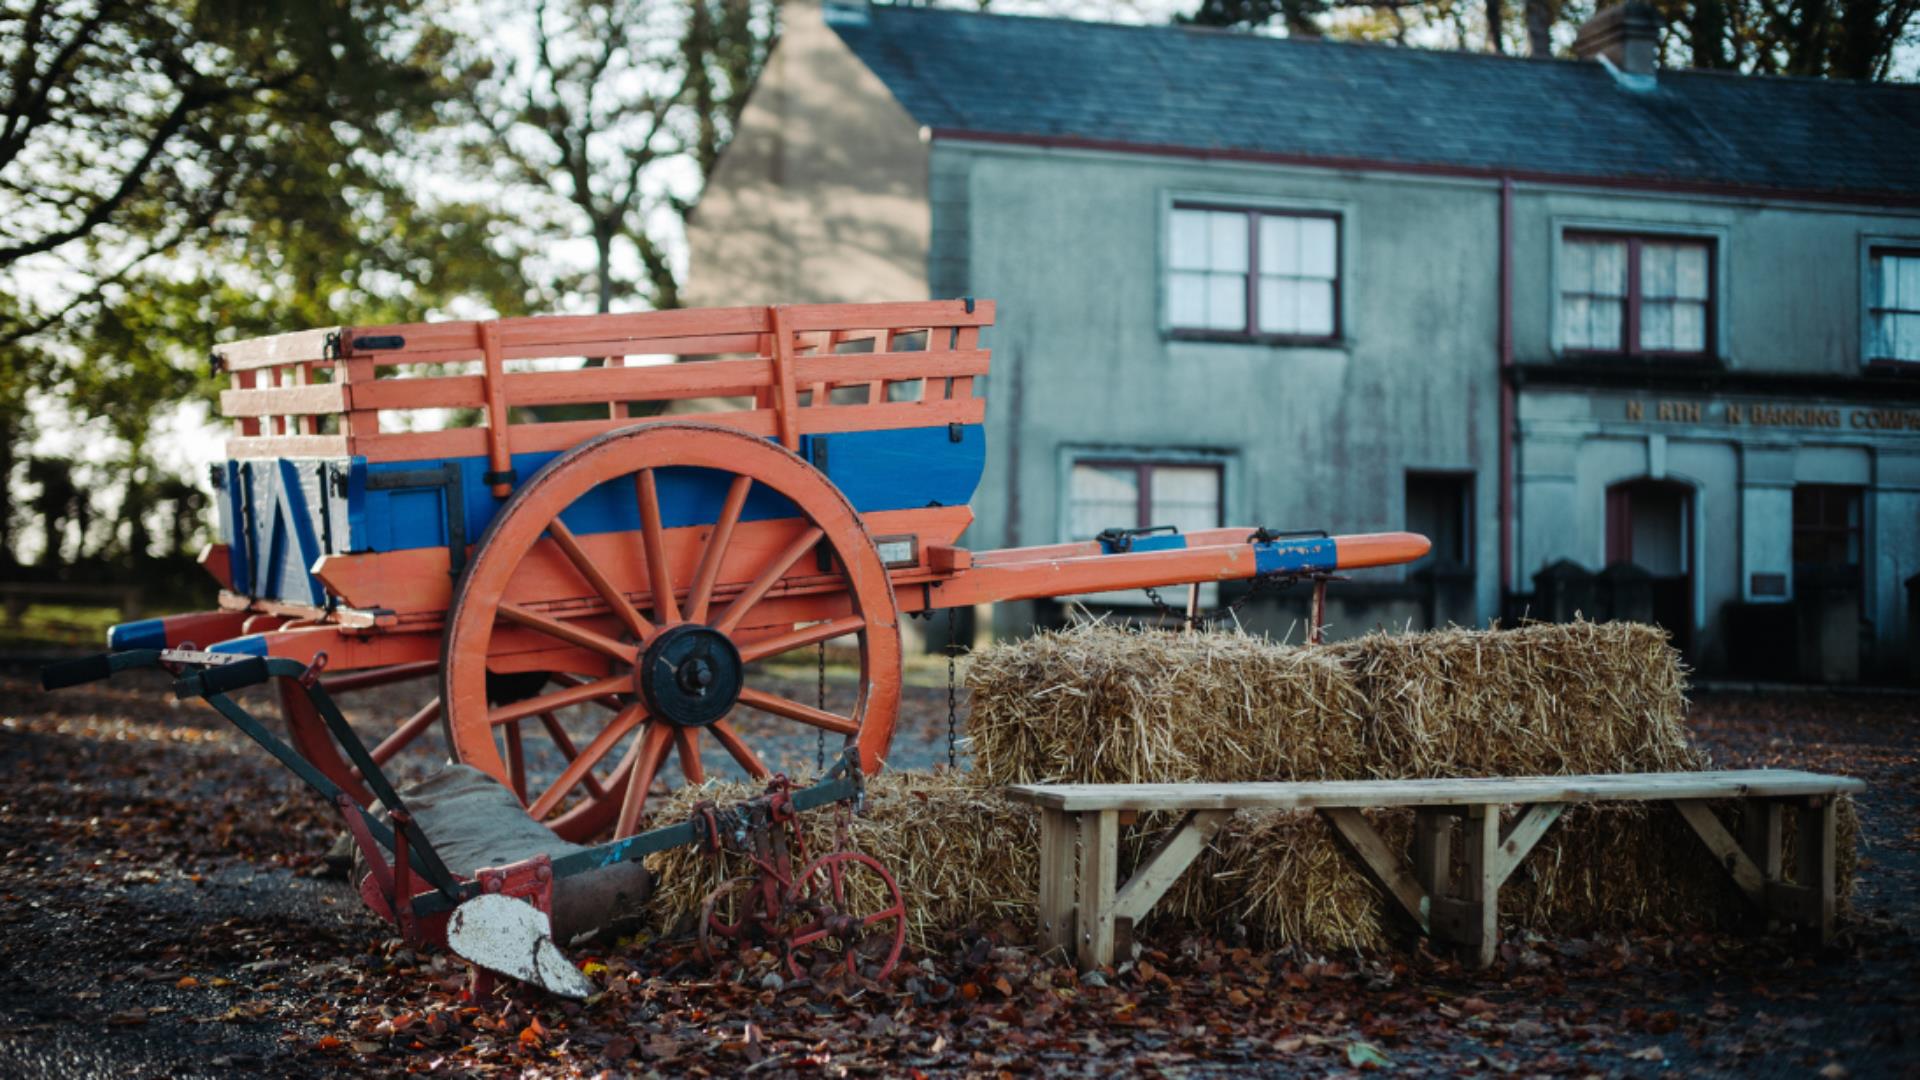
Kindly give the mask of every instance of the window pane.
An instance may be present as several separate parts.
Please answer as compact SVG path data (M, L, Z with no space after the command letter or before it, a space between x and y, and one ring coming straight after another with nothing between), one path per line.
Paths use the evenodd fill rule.
M1334 331L1334 285L1329 281L1310 281L1299 284L1299 317L1296 333L1308 335L1331 335Z
M1299 221L1301 240L1300 271L1303 275L1333 280L1337 273L1337 230L1334 220L1326 218L1304 218Z
M1591 261L1591 277L1580 290L1604 296L1621 297L1626 296L1626 242L1613 240L1581 240L1567 241L1568 248L1585 249Z
M1301 272L1301 220L1295 217L1276 215L1262 215L1260 226L1260 268L1263 273L1293 275Z
M1643 297L1651 299L1666 299L1675 296L1675 251L1672 245L1646 243L1641 246L1641 289Z
M1220 471L1213 466L1156 466L1151 469L1150 490L1150 525L1174 524L1183 533L1218 527L1222 524L1220 502Z
M1667 302L1649 301L1642 304L1640 319L1640 348L1650 351L1669 351L1673 349L1673 305Z
M1299 285L1293 278L1262 277L1260 281L1260 293L1258 298L1259 330L1264 333L1291 333L1299 322L1298 302Z
M1706 348L1706 318L1707 308L1704 303L1679 302L1671 305L1672 331L1672 350L1683 352L1703 352Z
M1626 296L1626 240L1568 240L1563 246L1563 268L1567 279L1560 292L1593 292L1602 296Z
M1702 245L1686 245L1676 248L1675 269L1675 296L1684 299L1705 301L1709 298L1708 264L1708 249Z
M1244 272L1247 268L1248 247L1247 216L1241 213L1208 212L1209 246L1209 268L1218 271Z
M1591 319L1591 301L1584 296L1575 295L1564 298L1562 302L1562 337L1566 347L1574 349L1589 349L1595 347L1590 339Z
M1175 272L1169 275L1169 316L1173 325L1185 327L1202 327L1206 325L1206 274L1190 272Z
M1241 275L1216 273L1207 276L1207 328L1228 330L1242 330L1246 329L1245 296L1245 277Z
M1173 269L1205 269L1207 265L1208 237L1206 211L1173 210L1170 225L1169 265Z
M1138 527L1139 521L1137 469L1129 466L1092 465L1075 463L1072 472L1069 512L1069 529L1072 539L1089 539L1108 527Z
M1624 302L1620 300L1594 300L1591 305L1591 319L1588 338L1591 348L1615 351L1621 350L1624 338Z
M1562 292L1587 293L1593 291L1595 245L1579 241L1568 240L1563 247L1562 264Z
M1912 256L1895 256L1891 258L1894 264L1898 281L1896 301L1893 305L1908 311L1920 311L1920 257Z
M1916 361L1920 361L1920 314L1894 313L1880 316L1883 327L1881 358Z

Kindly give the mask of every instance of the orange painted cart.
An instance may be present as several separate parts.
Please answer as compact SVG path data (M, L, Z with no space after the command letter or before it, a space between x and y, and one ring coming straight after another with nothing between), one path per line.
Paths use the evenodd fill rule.
M985 460L982 330L993 322L990 301L784 306L326 329L221 345L214 359L232 378L221 407L238 428L216 473L223 541L203 561L223 585L218 610L120 625L109 636L113 649L185 647L294 660L322 670L331 693L436 678L439 693L375 748L379 763L437 724L455 757L509 784L536 817L570 838L633 834L670 757L689 781L701 780L700 747L709 738L756 778L770 771L730 718L741 707L845 737L871 772L885 760L899 706L902 676L901 615L986 602L1344 570L1409 562L1427 551L1426 539L1406 533L1288 538L1244 527L1177 535L1108 534L1099 540L978 553L957 546ZM847 713L806 704L767 688L755 663L830 641L846 642L859 661L857 699ZM366 795L300 692L282 698L295 746L345 789ZM551 741L552 777L528 778L533 738ZM584 705L604 719L570 734L556 714Z

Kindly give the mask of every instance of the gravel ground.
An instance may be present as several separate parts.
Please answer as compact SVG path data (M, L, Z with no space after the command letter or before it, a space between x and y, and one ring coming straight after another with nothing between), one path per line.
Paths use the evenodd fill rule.
M367 1042L367 1010L395 985L457 987L460 972L442 958L414 957L396 948L345 887L317 876L336 821L260 751L205 708L169 703L157 677L43 695L24 675L0 679L0 1076L299 1075L455 1066L448 1049L407 1058L397 1042ZM1783 764L1865 777L1856 912L1839 944L1820 957L1726 937L1520 944L1493 973L1470 974L1423 960L1352 966L1266 961L1292 991L1298 1032L1362 1030L1408 1071L1448 1074L1468 1069L1607 1075L1920 1075L1920 951L1912 935L1920 904L1920 698L1797 694L1703 694L1694 711L1694 731L1725 767ZM1092 1014L1045 1022L1058 1044L1039 1058L1022 1057L1004 1022L963 1006L900 1058L907 1034L863 1043L867 1071L994 1072L1022 1063L1073 1076L1144 1068L1174 1076L1344 1072L1351 1064L1321 1035L1248 1041L1240 1035L1158 1042L1134 1029L1061 1043L1061 1033ZM946 695L937 669L914 681L894 744L896 763L918 768L946 760ZM780 766L810 772L815 746L811 733L788 726L746 732ZM717 1041L697 1059L654 1057L653 1069L728 1072L751 1040ZM647 984L671 1003L717 985L671 968ZM1206 963L1184 968L1176 955L1151 976L1173 989L1214 985ZM397 696L356 715L370 730L408 705ZM611 1062L621 1039L581 1025L578 1044L600 1046ZM928 960L943 971L978 963L978 944L963 957ZM811 703L811 681L797 677L781 692ZM477 1035L457 1033L412 1045L470 1045ZM580 1069L578 1059L552 1057L533 1071ZM834 678L828 708L851 696L851 682ZM402 772L423 768L433 755L425 748L403 760ZM657 1027L667 1014L648 1004L631 1015ZM632 1053L664 1053L659 1035ZM879 1013L863 1032L897 1022Z

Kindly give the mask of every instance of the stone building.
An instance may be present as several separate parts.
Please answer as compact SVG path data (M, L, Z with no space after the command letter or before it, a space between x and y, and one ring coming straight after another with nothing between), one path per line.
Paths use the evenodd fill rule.
M988 396L989 463L968 541L977 548L1046 543L1116 525L1243 523L1349 532L1411 527L1436 541L1425 564L1335 586L1334 631L1570 612L1659 619L1703 670L1840 680L1911 672L1920 556L1920 88L1655 69L1649 10L1604 11L1580 35L1581 60L1535 60L1215 32L798 0L784 8L783 34L692 222L690 302L712 304L985 296L1000 302ZM1291 601L1248 606L1246 622L1283 631L1300 609ZM1005 606L995 618L1002 632L1060 614L1046 604Z

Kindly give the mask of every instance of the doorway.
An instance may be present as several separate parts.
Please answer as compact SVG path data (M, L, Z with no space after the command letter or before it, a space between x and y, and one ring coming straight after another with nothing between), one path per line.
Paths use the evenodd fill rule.
M1639 479L1612 485L1607 491L1606 524L1606 560L1609 567L1629 563L1650 575L1647 617L1671 632L1675 646L1685 653L1691 653L1693 617L1693 490L1689 485L1667 480Z

